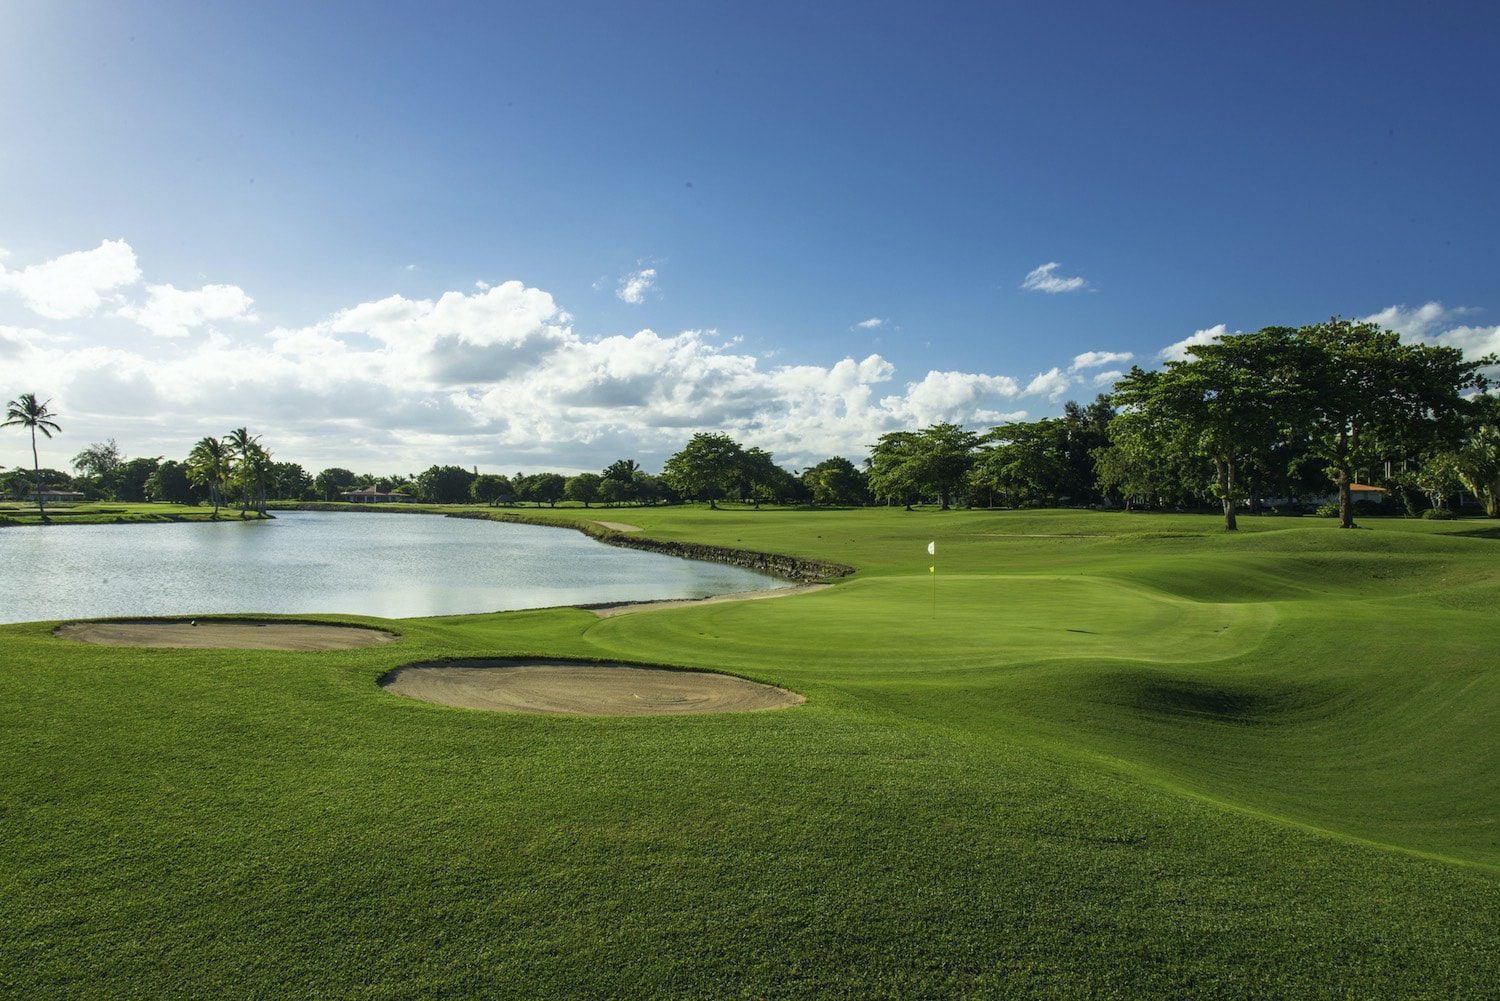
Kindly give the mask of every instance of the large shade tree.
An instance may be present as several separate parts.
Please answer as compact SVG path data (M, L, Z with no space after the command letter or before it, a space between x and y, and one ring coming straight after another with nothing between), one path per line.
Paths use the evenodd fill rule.
M1269 452L1284 434L1283 427L1297 425L1304 402L1295 383L1299 358L1291 329L1267 328L1257 333L1226 336L1215 342L1190 347L1188 359L1168 362L1164 369L1149 371L1136 367L1116 383L1114 401L1132 417L1121 425L1146 426L1162 448L1183 456L1204 458L1213 464L1214 478L1208 489L1220 502L1227 531L1237 530L1236 506L1246 496L1240 472L1257 456Z
M500 474L480 474L471 482L470 495L473 500L493 507L513 497L513 487L509 478Z
M37 434L50 439L54 433L60 433L61 429L56 420L58 415L50 409L51 400L38 402L35 393L26 393L8 402L5 422L0 427L18 426L29 430L33 455L33 486L41 523L49 522L45 508L37 442Z
M952 499L962 488L974 463L979 435L952 423L939 423L915 432L901 431L884 434L872 447L869 486L878 498L905 503L909 507L913 497L936 496L942 510L949 509Z
M863 505L870 501L867 475L844 456L834 456L804 470L801 475L802 482L815 504L841 506Z
M1487 384L1480 371L1495 358L1466 360L1460 348L1403 342L1400 336L1375 324L1336 318L1297 330L1299 398L1312 452L1322 459L1337 490L1340 527L1354 527L1350 487L1357 470L1384 456L1438 451L1458 437L1465 408L1464 391Z
M671 488L685 498L708 500L711 508L717 508L717 500L725 496L741 481L744 471L744 448L727 435L716 433L696 433L681 450L669 457L664 466L663 477Z

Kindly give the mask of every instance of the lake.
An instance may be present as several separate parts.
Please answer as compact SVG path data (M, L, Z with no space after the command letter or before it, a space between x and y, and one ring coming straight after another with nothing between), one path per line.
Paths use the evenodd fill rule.
M87 617L182 615L216 613L350 613L394 618L481 612L589 603L697 597L786 586L783 581L745 569L604 545L574 530L416 514L281 512L272 521L125 525L25 526L0 528L0 579L7 581L0 622Z

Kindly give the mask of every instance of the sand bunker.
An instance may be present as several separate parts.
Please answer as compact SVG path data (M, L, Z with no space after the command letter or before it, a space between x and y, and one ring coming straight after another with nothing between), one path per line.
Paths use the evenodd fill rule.
M785 597L814 592L828 588L833 585L817 583L762 590L723 594L703 598L681 599L665 599L641 602L606 603L578 606L591 611L600 618L607 618L623 614L730 602L760 600Z
M376 629L319 623L237 620L198 620L195 626L191 621L136 621L67 623L55 629L56 636L87 643L120 646L193 649L212 648L312 651L359 648L387 644L397 638L394 634Z
M629 533L640 532L642 529L638 526L626 523L611 521L596 520L592 523L613 531L624 533Z
M628 665L530 659L523 661L497 660L467 660L408 665L384 675L379 683L389 691L412 698L459 707L513 712L616 716L667 715L759 711L794 706L805 701L800 695L775 687L716 673Z

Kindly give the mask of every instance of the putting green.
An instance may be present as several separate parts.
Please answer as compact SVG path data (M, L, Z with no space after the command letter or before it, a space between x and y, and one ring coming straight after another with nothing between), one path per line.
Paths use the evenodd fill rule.
M966 668L1090 657L1171 662L1215 660L1244 653L1264 639L1276 616L1272 604L1197 602L1108 579L1077 576L987 576L966 574L940 577L886 577L852 581L820 592L767 603L727 603L687 609L668 615L648 611L611 619L588 630L589 643L612 654L642 648L694 648L710 644L721 663L748 665L779 660L816 648L820 663L861 673L890 671L946 674ZM889 664L887 654L896 647L912 652L912 663Z

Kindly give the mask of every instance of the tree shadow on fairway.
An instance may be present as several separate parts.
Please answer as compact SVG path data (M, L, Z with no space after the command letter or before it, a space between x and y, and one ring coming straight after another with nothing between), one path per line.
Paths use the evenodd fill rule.
M1495 540L1500 540L1500 526L1447 533L1451 536L1459 537Z

